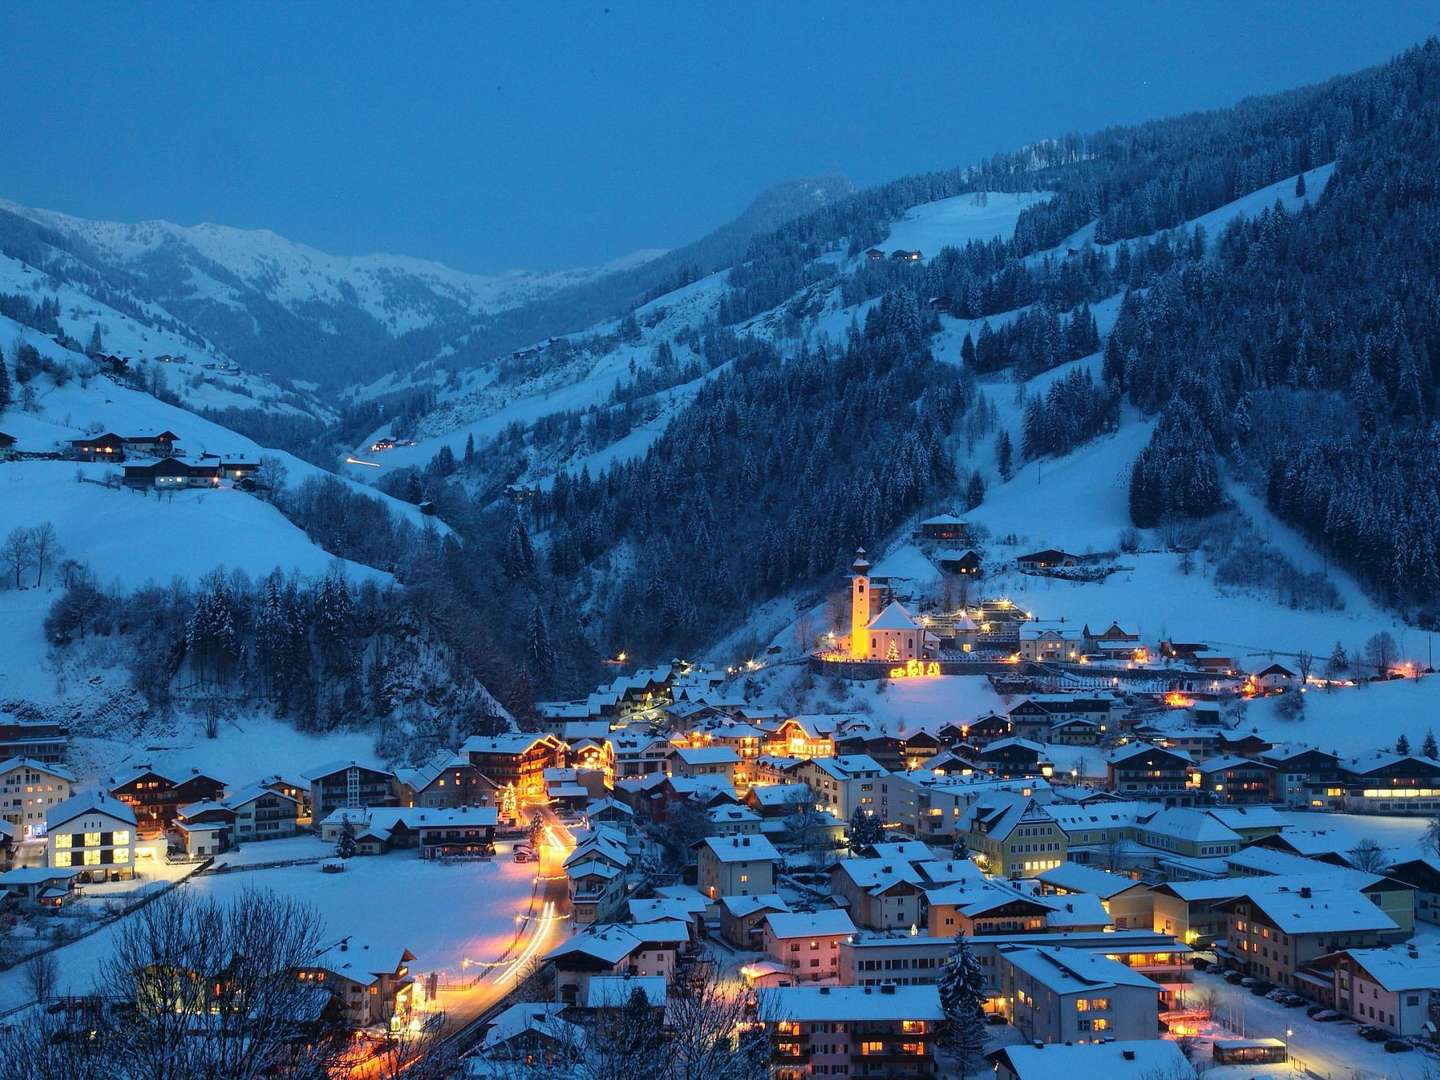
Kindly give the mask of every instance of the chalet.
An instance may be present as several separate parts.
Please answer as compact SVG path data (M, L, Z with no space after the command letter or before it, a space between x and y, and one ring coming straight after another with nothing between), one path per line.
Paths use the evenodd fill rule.
M492 855L498 815L495 807L429 808L392 807L340 808L320 822L319 830L322 840L335 842L348 825L355 836L359 855L379 855L395 848L417 848L421 858L479 857Z
M1223 753L1251 757L1258 757L1272 748L1273 744L1259 736L1255 731L1245 732L1234 732L1222 730L1216 733L1216 749Z
M1298 989L1308 984L1307 978L1297 978L1303 968L1321 956L1344 949L1377 947L1398 934L1397 924L1360 891L1352 888L1329 888L1323 878L1315 887L1306 885L1295 889L1250 891L1214 905L1226 918L1227 949L1243 970L1277 984Z
M689 940L689 931L684 924L671 921L629 925L616 924L587 928L570 937L544 955L543 960L554 964L557 1001L573 1005L590 999L589 988L591 979L612 976L663 977L668 984L674 973L679 952Z
M203 453L198 459L197 467L215 470L217 478L221 480L240 481L251 478L259 469L259 461L247 455Z
M914 262L919 262L922 258L922 252L917 249L910 250L904 249L895 249L890 254L891 261Z
M555 1070L555 1075L563 1075L568 1065L574 1062L584 1045L587 1034L586 1030L561 1016L568 1006L555 1002L527 1002L516 1003L499 1013L489 1022L481 1047L485 1058L494 1061L525 1063L526 1068L541 1066Z
M225 800L224 804L234 815L232 830L233 840L238 843L281 838L292 836L297 832L298 803L296 799L274 791L260 784L255 784L236 792Z
M470 736L460 750L479 771L501 789L513 787L520 799L541 799L545 793L544 770L548 768L563 768L566 764L566 744L552 734L531 733L512 733L490 736Z
M762 835L743 835L708 837L697 846L697 882L701 891L712 900L722 896L769 894L774 891L775 867L781 857L769 840Z
M1027 625L1020 627L1018 635L1019 654L1022 660L1045 662L1049 661L1070 662L1079 661L1082 644L1078 630L1049 626Z
M925 892L929 935L937 937L952 937L960 930L971 936L1000 933L1044 932L1047 926L1046 917L1052 912L1052 905L1002 882L982 879L962 881Z
M835 747L831 729L823 729L814 719L805 717L789 717L780 721L766 736L760 749L766 755L799 758L828 757L834 755Z
M900 986L890 983L877 986L786 986L757 990L758 1014L769 1041L774 1077L786 1079L821 1075L842 1076L929 1077L936 1076L935 1041L945 1015L935 986Z
M14 827L17 839L27 839L44 834L46 817L50 809L70 799L76 776L64 767L24 757L14 757L0 762L0 819Z
M708 823L708 832L710 836L721 837L744 835L755 835L761 833L762 817L746 806L733 804L722 804L710 808L705 813Z
M995 960L1001 1001L1008 1018L1025 1039L1035 1045L1103 1042L1108 1039L1157 1039L1159 1032L1157 1014L1162 989L1157 983L1124 964L1100 954L1075 949L1002 945Z
M498 790L493 782L476 768L466 756L443 753L426 766L395 769L399 803L408 807L448 808L499 804Z
M395 776L391 772L360 764L354 761L336 761L311 770L302 777L310 784L311 813L314 820L322 821L337 809L395 805L398 800Z
M1082 557L1056 549L1045 549L1017 557L1016 564L1018 569L1025 572L1043 571L1059 568L1069 568L1079 566Z
M979 853L983 867L995 876L1012 878L1031 877L1038 873L1055 867L1066 861L1067 835L1055 819L1030 796L1012 793L998 793L979 800L960 814L957 830L972 851Z
M1002 778L1049 776L1053 771L1053 763L1048 759L1046 748L1040 743L1017 737L1010 737L991 742L981 749L977 757L977 762L993 775Z
M943 573L976 578L983 574L983 559L974 549L949 549L937 553L934 557L935 564Z
M1054 723L1044 737L1046 742L1063 745L1080 746L1097 746L1104 736L1104 726L1094 720L1085 718L1072 718Z
M968 535L968 527L965 519L949 514L941 514L924 519L919 523L916 534L921 539L939 541L965 540Z
M1275 663L1252 675L1249 679L1255 687L1262 692L1270 692L1290 690L1295 689L1298 685L1298 675L1282 665Z
M785 899L776 893L758 895L728 896L720 898L720 929L722 937L735 948L750 951L762 951L764 947L763 923L768 916L775 913L788 913L790 909Z
M908 928L923 922L924 899L923 878L910 862L899 858L852 858L840 860L831 867L831 890L857 925L877 930Z
M763 818L782 818L794 815L797 808L813 801L813 796L807 784L768 784L751 787L744 797L744 803L755 811Z
M7 460L13 455L17 441L15 437L4 432L0 432L0 461Z
M995 713L989 713L962 727L963 737L972 744L979 746L1016 734L1011 719Z
M1169 807L1137 818L1133 834L1136 841L1158 851L1189 858L1211 858L1227 856L1237 851L1242 846L1242 837L1222 821L1198 810L1181 807Z
M1345 790L1338 756L1312 747L1299 745L1279 745L1260 753L1260 759L1275 767L1275 800L1289 806L1339 809L1343 801Z
M706 746L702 747L677 747L671 750L672 775L690 778L705 777L719 777L732 782L741 759L736 750L722 746Z
M1087 622L1082 628L1082 638L1087 653L1097 653L1107 651L1133 651L1140 644L1140 635L1126 631L1119 626L1118 622L1113 621L1103 632L1094 633Z
M762 921L764 948L769 957L784 967L796 981L813 981L833 979L838 974L838 953L840 942L856 932L856 927L848 913L837 908L827 908L812 912L771 912Z
M61 908L74 894L74 885L84 872L82 867L60 868L33 866L13 868L0 874L0 890L39 907L54 910Z
M125 460L125 439L112 432L101 434L71 441L72 454L81 460L116 462Z
M1198 767L1202 790L1210 793L1217 802L1232 804L1268 803L1272 800L1276 773L1275 767L1263 761L1226 754L1205 760Z
M214 487L220 483L220 473L217 466L186 462L177 458L163 458L150 464L124 466L122 481L125 486L133 488L153 488L159 490Z
M865 253L867 261L882 261L885 257L885 253L881 250L877 248L870 248Z
M171 830L175 847L191 858L205 858L230 850L234 843L235 810L221 802L200 802L179 807Z
M937 296L929 299L928 304L929 308L933 311L946 314L951 314L954 308L954 303L950 296Z
M310 963L295 972L300 981L321 986L332 994L344 1007L344 1019L353 1028L404 1025L410 1018L414 981L409 972L409 965L416 958L408 950L401 948L374 946L346 937L320 951Z
M123 440L127 451L157 456L170 456L174 451L174 444L180 437L170 430L125 436Z
M142 834L163 833L174 821L179 807L193 803L219 799L226 787L223 781L196 771L187 776L172 777L161 773L146 763L136 767L118 781L112 780L111 795L131 806L135 814L138 828Z
M1312 965L1313 969L1329 973L1333 979L1331 1000L1337 1010L1361 1023L1375 1025L1402 1037L1435 1037L1440 1009L1440 955L1433 944L1411 944L1381 948L1348 948L1317 958Z
M80 868L82 880L99 881L133 878L133 857L136 835L136 818L131 806L100 791L88 791L74 796L48 811L46 822L46 865L54 869Z
M1107 756L1107 784L1111 790L1130 798L1156 799L1167 805L1187 805L1196 800L1196 789L1189 784L1196 765L1191 756L1183 751L1164 749L1142 741L1121 746Z

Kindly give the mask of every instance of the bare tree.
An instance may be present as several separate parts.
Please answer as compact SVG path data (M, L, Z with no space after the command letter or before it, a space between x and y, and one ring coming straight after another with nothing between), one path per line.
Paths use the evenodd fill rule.
M1297 667L1301 685L1308 684L1315 661L1314 655L1306 650L1301 650L1296 657Z
M32 528L29 533L31 561L35 569L35 584L38 588L43 582L44 574L60 554L60 548L55 528L49 521Z
M377 1080L449 1080L456 1075L458 1056L456 1048L445 1040L442 1027L438 1023L413 1031L407 1029L387 1039L378 1052L354 1071L355 1076L372 1077Z
M0 1026L0 1080L115 1080L118 1074L109 1051L109 1029L103 1014L81 1014L73 1017L63 1014L27 1010L20 1021Z
M1380 678L1387 678L1399 651L1394 638L1388 631L1380 631L1369 638L1365 645L1365 657L1367 664L1373 667Z
M14 588L19 589L22 583L21 578L22 573L31 563L31 548L30 531L23 527L16 527L9 532L0 548L0 561L14 577Z
M814 640L813 617L810 611L806 610L800 614L795 625L795 632L796 642L800 652L804 653L809 651Z
M25 962L23 972L26 987L37 1002L45 1002L54 996L58 986L60 972L58 959L53 951L45 951L35 955Z
M745 988L724 981L714 966L706 961L696 965L679 981L667 1007L667 1023L673 1027L667 1045L669 1066L664 1075L677 1080L764 1080L769 1074L769 1046L762 1030L750 1026Z
M1359 841L1356 846L1347 852L1348 860L1355 869L1368 873L1380 873L1388 862L1384 849L1373 839L1368 837Z
M272 455L264 455L260 457L254 477L257 487L264 492L270 501L274 501L284 489L288 478L288 468L279 457Z
M348 1037L342 1026L321 1020L327 994L315 984L297 978L297 971L311 965L322 948L322 924L317 911L301 902L263 890L247 889L226 906L178 889L141 908L119 924L111 953L98 976L100 994L112 1000L133 1003L133 1018L117 1028L110 1047L116 1075L154 1080L190 1080L195 1077L223 1077L244 1080L273 1075L307 1080L324 1076L339 1063Z
M1424 845L1440 857L1440 813L1428 819L1423 839Z

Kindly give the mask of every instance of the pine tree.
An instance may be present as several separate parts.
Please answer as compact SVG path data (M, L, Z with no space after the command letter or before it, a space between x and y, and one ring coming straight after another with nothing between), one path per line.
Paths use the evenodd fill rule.
M1395 753L1403 755L1409 754L1411 749L1409 741L1406 735L1402 733L1397 739L1395 746Z
M355 829L350 819L347 815L342 822L335 848L337 856L342 859L349 859L356 854L357 847Z
M1306 194L1306 182L1303 170L1297 177L1294 192L1296 198L1304 198Z
M961 350L961 356L963 364L968 368L974 368L976 361L976 347L971 335L967 332L963 340Z
M527 625L527 657L532 676L537 683L545 681L555 664L555 657L550 639L547 621L538 601L532 608Z
M1435 759L1440 756L1440 745L1437 745L1437 741L1433 730L1427 730L1422 746L1421 752L1426 758Z
M966 494L966 506L969 511L978 507L983 503L985 496L985 486L983 478L978 470L974 470L971 475L967 485Z
M997 437L996 446L997 469L1002 480L1008 480L1011 475L1013 464L1013 450L1010 436L1007 430L1002 429Z
M507 575L513 580L527 580L533 576L536 568L534 551L527 529L517 512L512 518L502 557L502 564Z
M0 351L0 411L9 406L13 400L12 386L2 349Z
M1347 651L1341 642L1337 641L1326 664L1326 674L1332 678L1341 674L1348 670L1350 665Z
M848 824L849 845L852 851L870 846L883 840L884 831L880 822L863 807L857 806L852 814Z
M983 1054L986 1036L983 1004L987 996L984 970L969 944L963 930L957 933L939 978L938 990L945 1021L940 1044L959 1061L962 1076L978 1064Z
M86 355L93 358L104 354L104 349L101 328L98 320L94 325L92 331L86 350Z
M528 842L532 850L538 852L541 846L545 826L541 816L537 810L532 816L528 825Z

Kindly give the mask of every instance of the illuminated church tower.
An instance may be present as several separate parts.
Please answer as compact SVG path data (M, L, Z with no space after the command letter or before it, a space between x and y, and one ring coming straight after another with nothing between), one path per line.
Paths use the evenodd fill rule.
M870 564L865 556L865 549L858 547L852 567L852 613L851 654L853 659L868 659L870 652L869 626L870 618L870 589L869 576Z

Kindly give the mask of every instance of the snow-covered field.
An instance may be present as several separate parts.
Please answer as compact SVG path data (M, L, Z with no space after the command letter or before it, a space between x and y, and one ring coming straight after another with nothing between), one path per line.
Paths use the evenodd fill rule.
M926 262L943 247L961 247L973 240L986 241L999 237L1009 239L1021 212L1027 207L1050 200L1054 194L1049 192L985 192L976 194L966 194L919 205L907 211L900 221L893 224L885 241L878 246L888 254L895 249L920 250Z
M514 863L503 853L491 862L443 863L419 859L414 853L401 851L382 856L351 859L343 874L325 874L318 864L207 875L178 886L198 895L228 901L247 889L267 889L312 905L322 914L329 937L354 936L352 948L367 942L373 947L408 948L416 957L412 970L419 976L438 971L457 979L467 976L465 961L484 963L499 958L516 935L516 913L523 909L533 889L534 865ZM60 965L59 994L86 993L94 986L97 974L114 949L115 923L56 952ZM21 967L0 973L0 1011L16 1008L30 1001Z

